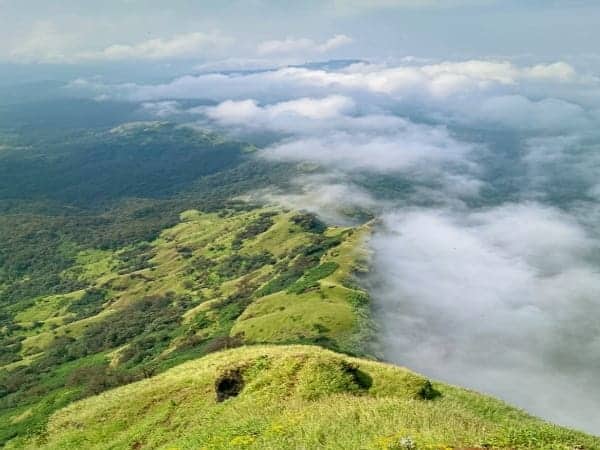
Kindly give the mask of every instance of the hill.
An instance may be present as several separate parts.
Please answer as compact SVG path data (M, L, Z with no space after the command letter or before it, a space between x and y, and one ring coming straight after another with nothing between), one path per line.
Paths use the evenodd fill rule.
M222 209L219 213L202 213L194 209L182 213L179 224L165 229L155 240L138 242L118 249L82 249L77 253L74 263L60 274L61 278L86 287L59 294L44 295L27 302L21 301L4 309L11 314L9 325L4 330L3 365L0 369L0 438L5 441L15 436L42 431L50 413L74 400L160 372L183 361L225 348L254 343L313 343L349 353L364 354L369 328L367 295L351 284L353 272L359 267L361 238L368 228L327 227L312 215L269 208L242 211Z
M46 433L38 437L14 442L9 448L61 449L68 448L109 448L230 449L235 448L274 449L326 448L331 449L370 449L524 448L547 449L600 448L600 440L544 423L498 401L469 391L429 381L407 369L342 355L316 347L304 346L254 346L225 351L183 364L151 379L131 384L73 404L52 416Z
M112 123L136 114L130 105L103 103L98 122L87 128L57 115L58 123L38 123L25 113L12 127L0 126L0 444L13 448L204 448L317 448L411 448L413 440L421 448L484 446L500 448L600 448L598 440L541 422L490 398L441 384L433 384L407 370L354 357L370 357L373 338L368 294L357 283L356 273L365 270L364 238L371 232L371 223L349 227L329 226L310 213L242 202L238 197L274 184L283 186L301 167L269 163L252 157L253 146L189 126L165 122ZM93 104L72 102L69 116L86 114ZM384 180L382 189L396 186Z

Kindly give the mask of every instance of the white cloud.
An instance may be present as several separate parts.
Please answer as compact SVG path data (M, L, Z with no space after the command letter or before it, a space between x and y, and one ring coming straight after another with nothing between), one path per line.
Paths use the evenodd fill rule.
M401 126L380 134L367 131L331 131L321 135L296 138L273 145L260 152L261 156L277 161L315 162L327 167L341 169L348 171L366 171L390 172L407 170L419 166L429 166L452 161L461 161L472 148L468 145L454 140L444 128L413 124L407 121L401 121Z
M204 108L197 109L198 112L205 111L208 116L223 123L243 123L264 112L262 108L258 106L255 100L248 99L240 101L227 100L214 107Z
M77 55L75 59L92 60L128 60L133 59L154 60L186 57L187 58L203 56L206 52L210 52L216 47L221 47L230 43L232 39L216 34L207 34L199 32L180 34L167 39L160 38L152 39L134 44L115 44L107 47L100 51L82 52Z
M566 130L577 129L589 126L590 121L585 110L580 106L560 99L546 98L538 101L534 101L520 95L509 95L490 97L482 100L479 105L473 107L464 115L472 122L478 120L499 123L514 129L532 130L533 129L550 130L555 133Z
M492 119L502 118L500 113L495 113L491 107L489 111L482 111L482 104L492 97L505 98L503 106L510 107L505 100L523 98L530 113L542 115L541 122L554 123L550 112L558 109L571 114L583 98L592 96L594 86L600 92L599 83L579 75L569 66L562 62L543 65L517 66L509 62L472 61L459 62L423 63L412 61L396 66L364 64L355 64L340 70L329 70L300 67L284 67L273 70L234 74L212 73L185 76L161 85L124 85L103 87L114 95L120 95L136 100L153 100L168 98L206 98L208 94L215 100L244 100L251 98L270 103L284 101L300 97L322 97L337 95L355 98L362 97L363 103L368 96L368 105L394 102L421 110L425 108L437 116L441 113L456 117L460 122L461 116L469 119L489 112ZM550 88L554 90L560 88L560 96L546 103L544 95ZM529 100L528 92L532 93L533 100Z
M214 107L202 108L197 111L204 111L211 118L225 124L246 124L251 127L278 128L285 128L285 122L291 124L298 119L325 120L340 116L351 111L354 107L354 101L347 97L336 95L320 98L302 98L263 106L259 106L255 100L225 101Z
M176 35L169 38L156 38L132 44L116 44L110 45L100 50L88 50L79 48L80 35L74 34L66 34L51 22L38 22L24 41L13 49L10 55L11 59L20 62L76 63L80 62L101 61L144 60L154 60L198 57L213 54L216 49L220 49L230 44L233 40L218 33L207 33L195 32Z
M330 96L320 99L304 98L282 102L276 104L268 107L267 111L275 115L288 114L294 114L311 119L324 120L339 116L350 111L354 108L354 101L348 97L338 96Z
M289 37L283 40L271 40L260 43L257 48L258 55L276 55L300 53L312 53L321 54L326 53L338 48L349 44L353 42L353 39L343 34L338 34L320 44L308 38L293 38Z
M56 25L49 21L37 21L33 25L28 35L23 40L13 47L9 54L10 60L29 63L32 62L45 62L58 63L67 61L70 53L74 53L78 35L74 33L67 33L63 31Z
M342 225L349 225L352 221L347 214L359 209L365 211L373 211L381 208L381 201L374 198L365 190L353 184L341 173L332 173L324 174L323 173L302 176L292 180L293 192L269 189L254 193L259 200L278 204L290 209L310 211L317 214L329 223L334 223Z
M509 62L500 62L471 60L463 62L445 62L437 64L415 65L407 65L392 67L383 67L376 65L357 64L341 72L318 71L301 68L282 69L279 73L280 77L293 79L299 82L311 85L365 89L374 92L388 94L401 94L413 89L418 89L435 96L446 96L459 92L474 89L487 89L494 84L511 85L523 80L574 81L576 73L570 66L562 62L549 65L540 65L520 68Z
M543 135L527 139L524 146L523 165L526 170L526 180L529 184L528 188L541 198L546 197L554 192L561 191L566 192L569 196L568 204L572 206L573 200L581 200L587 196L593 196L593 188L598 182L598 173L600 173L600 146L598 142L598 133L594 126L591 122L588 126L592 131L585 129L568 132L562 135L554 136ZM585 209L590 210L594 206L586 204Z
M143 111L152 115L159 118L164 118L179 114L183 112L181 108L179 103L175 101L162 101L158 102L146 102L141 105Z
M277 68L297 62L298 61L292 60L287 61L279 58L278 59L258 58L245 58L231 57L233 58L220 59L207 61L197 65L194 68L195 72L200 73L228 72L257 70L273 68Z
M573 218L555 209L534 204L504 205L488 210L464 214L429 210L404 210L385 217L386 230L373 238L374 272L378 277L371 289L385 330L384 339L387 357L432 376L498 395L533 412L565 424L598 429L600 422L595 412L600 401L600 390L595 382L600 351L597 323L594 318L600 310L600 279L589 258L600 247Z
M557 62L552 64L542 65L538 65L528 68L524 71L525 76L536 79L546 79L566 81L573 80L576 76L576 72L574 68L565 62Z
M337 34L323 43L317 47L317 51L323 53L331 51L337 48L351 44L354 40L352 38L346 35L342 34Z
M305 38L296 39L292 38L287 38L284 40L271 40L263 42L257 46L257 53L260 55L279 54L283 53L302 52L315 49L316 45L311 39Z

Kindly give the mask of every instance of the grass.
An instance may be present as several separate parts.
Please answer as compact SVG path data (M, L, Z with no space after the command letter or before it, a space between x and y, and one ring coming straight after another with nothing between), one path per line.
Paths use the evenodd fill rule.
M30 325L34 322L42 322L55 323L64 316L69 314L67 310L70 303L84 295L82 290L63 295L53 295L39 298L32 306L18 313L15 317L16 322L24 326Z
M327 292L319 291L300 295L290 294L284 292L276 293L259 299L249 306L230 331L232 335L243 333L246 341L256 343L261 342L284 343L313 340L324 337L334 340L342 341L344 337L352 331L355 317L351 306L343 295L338 292L328 290Z
M35 434L44 430L46 425L47 419L53 412L69 404L79 397L79 388L65 387L65 383L70 374L76 369L83 366L96 364L104 360L104 355L99 354L65 364L48 373L36 388L42 393L39 398L32 398L30 402L25 402L12 408L0 410L0 424L4 424L0 429L0 440L4 441L15 436Z
M263 208L254 210L207 213L192 210L182 213L178 224L164 230L156 239L115 250L89 250L77 253L74 264L63 275L93 282L87 289L56 296L41 297L17 315L23 359L0 368L0 374L36 367L62 335L76 338L71 346L85 341L88 330L106 334L113 322L120 328L132 325L132 337L111 347L96 343L98 352L46 367L31 389L6 395L0 406L0 440L10 448L192 448L221 449L238 448L279 449L283 448L382 449L410 448L412 441L421 449L481 447L498 448L600 449L598 439L541 422L496 400L454 387L429 381L405 369L347 355L368 355L371 332L368 294L355 285L353 276L367 267L363 244L369 233L369 225L353 228L332 227L317 231L296 220L296 213ZM134 374L152 368L153 377L72 403L86 394L86 384L67 384L74 371L106 367ZM240 394L219 403L214 386L224 379ZM135 310L149 300L165 302L161 311ZM240 335L247 347L206 355L212 351L240 343ZM314 343L345 353L341 354L315 347L283 344ZM167 311L178 316L156 328ZM273 283L285 273L294 274L284 284ZM131 313L136 325L119 319ZM279 286L268 295L262 295L266 286ZM140 327L139 316L148 322L149 328Z
M190 449L284 449L318 448L329 449L401 449L410 440L420 449L471 448L600 449L599 439L542 422L497 400L444 384L434 383L431 390L428 380L404 368L341 355L316 346L246 346L215 354L177 366L154 378L131 384L67 406L53 415L44 434L11 442L7 448L63 449L70 448L104 449L139 448ZM242 380L239 395L217 402L216 382L237 373ZM423 395L429 389L439 396Z
M181 214L179 223L162 231L156 239L112 250L68 250L76 255L74 264L62 273L62 277L82 281L89 287L64 294L41 297L32 302L31 306L16 314L13 334L21 340L16 348L22 360L10 360L0 370L0 383L12 386L0 401L0 417L11 418L0 422L0 444L9 436L38 430L53 411L81 395L82 390L65 391L64 382L68 377L52 375L103 362L116 370L130 371L135 377L144 370L160 371L223 346L238 345L240 334L245 343L317 343L352 353L364 353L364 339L358 339L360 316L351 299L362 291L342 285L354 269L353 263L360 241L350 229L330 228L322 235L305 230L292 220L296 213L269 208L260 208L248 211L225 210L218 213L204 213L191 209ZM318 242L325 236L341 236L339 244L304 262L299 282L307 282L307 288L293 293L285 290L260 298L256 293L302 256L303 249ZM132 314L132 308L149 298L156 299L167 298L176 303L185 303L185 307L178 309L178 321L157 331L152 328L156 318L148 318L147 330L120 320L124 314ZM102 339L115 339L113 348L96 340L92 345L103 352L98 359L84 351L90 340L90 330ZM60 359L64 352L75 355L75 361L64 362ZM61 353L56 344L73 346ZM113 323L130 329L110 330ZM75 339L70 345L61 343L66 337ZM128 334L128 341L115 337ZM19 416L18 428L12 423ZM21 379L28 379L19 389Z
M325 232L329 237L342 235L341 244L333 248L323 255L319 265L305 271L304 275L285 290L259 298L250 305L236 322L231 331L232 336L242 332L248 343L292 343L297 342L318 343L347 353L362 354L369 352L365 345L369 337L362 330L370 325L364 319L364 311L351 301L354 296L367 294L358 288L345 286L364 257L362 244L368 231L368 225L355 229L332 227ZM265 232L264 240L268 240L268 236ZM355 338L361 336L360 340Z

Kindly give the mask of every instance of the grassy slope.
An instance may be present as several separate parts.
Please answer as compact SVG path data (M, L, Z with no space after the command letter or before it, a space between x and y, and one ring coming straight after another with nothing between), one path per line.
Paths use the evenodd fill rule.
M57 338L68 335L82 341L89 326L109 321L146 298L172 297L176 303L188 298L190 305L181 311L179 323L137 363L122 360L121 355L141 339L161 335L153 331L131 337L126 343L53 366L34 387L12 402L10 393L0 413L0 431L3 436L15 436L8 447L57 448L400 448L401 439L410 437L421 449L489 445L499 448L600 448L600 440L544 423L488 397L442 384L434 385L442 396L432 400L421 399L418 393L428 386L425 379L402 368L343 356L317 347L295 346L253 346L211 355L168 369L209 352L205 349L216 339L242 335L245 343L315 343L348 353L364 354L368 332L368 296L351 284L352 273L361 267L360 243L369 226L309 231L294 222L295 213L265 208L249 211L231 211L220 214L185 211L178 225L164 230L156 240L116 250L83 250L62 276L81 280L108 293L94 314L78 317L79 310L72 307L84 297L85 291L41 297L15 316L22 338L22 360L5 365L0 371L10 372L43 359ZM74 371L104 364L131 371L152 364L165 373L72 404L86 394L84 385L67 382ZM336 236L340 242L325 249L300 279L273 293L261 296L259 292L302 256L302 250ZM246 385L240 396L218 403L215 399L215 378L228 369L241 369ZM271 262L250 267L227 264L234 257L251 258L266 252L273 256ZM272 212L272 223L265 231L236 240L241 232ZM315 282L310 280L310 273L329 264L334 269ZM358 373L342 361L359 365Z
M404 369L370 361L356 359L316 347L300 346L253 346L206 356L170 369L180 363L206 354L205 349L214 339L242 334L245 344L313 342L348 353L364 354L364 344L369 331L367 294L351 285L351 274L361 266L360 242L369 228L330 228L316 233L304 229L293 220L296 213L265 208L251 211L208 214L192 210L181 214L181 223L163 231L158 239L147 244L114 251L87 250L80 253L75 265L65 271L64 276L95 280L96 288L108 290L107 299L97 314L75 320L69 306L82 298L82 291L41 298L16 317L23 329L22 360L3 369L36 363L59 336L72 336L81 340L90 324L106 321L149 296L171 295L192 300L188 308L181 312L180 324L169 335L169 340L154 349L139 364L157 364L162 374L72 404L81 395L83 387L64 384L74 370L108 362L112 368L137 368L119 356L139 340L135 336L128 343L61 364L43 378L47 393L36 399L0 411L0 424L20 430L8 446L15 448L398 448L402 438L410 437L422 448L466 447L487 444L500 448L600 448L600 440L544 423L488 397L438 383L434 387L443 395L433 400L420 399L419 392L428 386L425 379ZM319 268L333 264L334 270L314 283L305 283L314 269L305 269L303 277L277 292L261 296L258 292L301 257L302 249L336 236L342 238L318 257ZM218 404L215 399L215 378L229 369L242 371L246 386L239 396ZM274 256L270 263L231 271L226 263L233 255L249 257L267 252ZM235 242L241 230L248 228L265 214L274 213L268 229ZM342 361L359 365L358 373Z
M553 448L557 449L600 448L600 440L539 421L498 401L472 392L442 384L433 385L441 395L433 400L426 380L406 369L376 362L352 358L312 346L252 346L218 353L181 365L151 379L125 386L70 405L53 416L45 435L24 441L16 441L8 448L114 448L227 449L231 448L284 449L329 448L333 449L404 448L401 443L410 438L420 448L440 449L487 446L495 448ZM221 375L240 372L245 384L239 395L217 403L215 392L216 381Z
M22 359L0 367L0 376L7 376L13 386L28 376L30 381L3 398L0 404L0 438L4 440L13 436L40 431L53 411L82 396L88 395L85 376L81 382L68 381L74 371L107 364L114 370L122 370L137 378L142 370L160 371L228 344L223 338L242 334L244 342L294 342L317 343L354 353L364 353L363 330L369 329L363 318L365 306L352 303L350 294L363 295L359 289L342 287L354 269L362 229L329 228L322 234L305 230L291 220L297 213L264 208L243 212L203 213L193 210L183 213L179 224L163 231L156 240L116 250L82 250L73 266L64 271L63 277L84 280L91 288L104 291L105 297L90 314L80 309L84 291L40 297L28 308L15 315L16 329L13 333L22 340L19 352ZM177 322L165 331L156 331L150 326L145 330L134 330L122 345L104 345L85 355L89 329L101 325L109 332L114 318L118 318L145 299L171 297L173 304L186 303ZM340 243L316 258L316 262L336 262L338 269L303 294L279 292L259 299L255 292L299 258L302 249L319 239L335 235L342 236ZM76 359L49 365L44 362L49 354L64 353L60 338L74 338L73 346L83 347L84 353L77 349ZM253 224L264 214L272 214L272 225L262 232L245 237L237 249L233 244L240 231ZM265 252L272 254L271 261L250 267L225 264L246 257L249 261ZM138 356L123 361L122 355L129 351ZM263 318L268 322L268 328L256 325ZM277 309L277 317L269 316L273 308ZM128 326L126 321L114 327Z
M364 336L359 335L366 328L360 326L360 310L349 299L362 292L355 288L344 286L350 281L353 272L359 268L361 240L367 230L366 226L354 230L344 229L348 234L340 245L331 250L323 257L322 261L334 262L340 266L334 273L320 280L319 288L298 295L283 291L260 298L251 304L240 317L232 329L232 334L243 332L248 343L289 343L322 337L330 338L338 344L337 348L349 353L363 353ZM257 244L265 245L269 236L266 234ZM329 228L328 234L339 233L342 229ZM274 231L284 234L288 231L274 227ZM285 248L283 243L276 239L278 248ZM266 247L272 247L269 242Z
M16 322L23 327L22 334L27 336L23 343L22 355L39 352L57 336L65 335L78 336L87 325L117 311L141 298L170 292L194 297L199 305L186 313L186 319L191 320L198 311L210 311L219 306L215 301L236 293L242 280L262 276L258 283L267 283L275 273L271 264L236 278L218 276L212 270L206 282L200 284L190 269L194 266L194 257L202 257L217 262L235 253L230 246L236 233L258 215L271 209L259 209L246 213L234 214L228 217L191 211L183 213L181 223L164 231L158 239L151 243L151 267L118 273L117 256L128 249L113 253L105 251L82 251L77 260L77 264L65 272L65 276L75 276L82 279L95 280L95 287L109 289L110 303L98 315L80 320L70 321L74 314L67 311L68 304L82 296L83 291L38 298L34 305L16 315ZM279 333L281 340L292 340L317 334L311 330L320 318L332 327L331 336L349 339L353 329L353 310L346 297L358 289L343 287L342 284L355 268L355 253L365 228L357 230L330 228L329 233L350 232L342 244L322 257L322 261L336 261L341 265L334 274L322 280L324 288L298 295L282 291L256 300L233 328L232 335L246 331L251 342L269 341L271 333ZM274 219L275 223L270 229L245 243L239 253L250 255L268 251L278 258L287 252L307 244L311 236L289 221L295 213L280 213ZM251 320L261 318L273 309L277 309L279 319L284 321L299 313L314 314L315 304L328 310L313 319L299 319L296 326L298 333L288 332L286 326L278 321L271 321L270 329L264 337L256 329ZM286 302L292 303L287 311L278 309ZM184 248L191 251L184 257L181 252ZM329 322L335 320L335 327Z

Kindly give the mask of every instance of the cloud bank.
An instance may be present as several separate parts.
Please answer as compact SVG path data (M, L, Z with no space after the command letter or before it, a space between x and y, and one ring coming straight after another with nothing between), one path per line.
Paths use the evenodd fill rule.
M379 281L372 286L383 331L383 340L388 357L435 377L488 392L560 423L598 431L597 411L600 389L594 381L598 377L600 350L600 327L596 319L600 289L598 265L591 262L599 244L571 217L556 209L536 204L509 204L487 210L460 214L454 211L421 210L391 213L384 217L385 230L373 237L374 269Z

